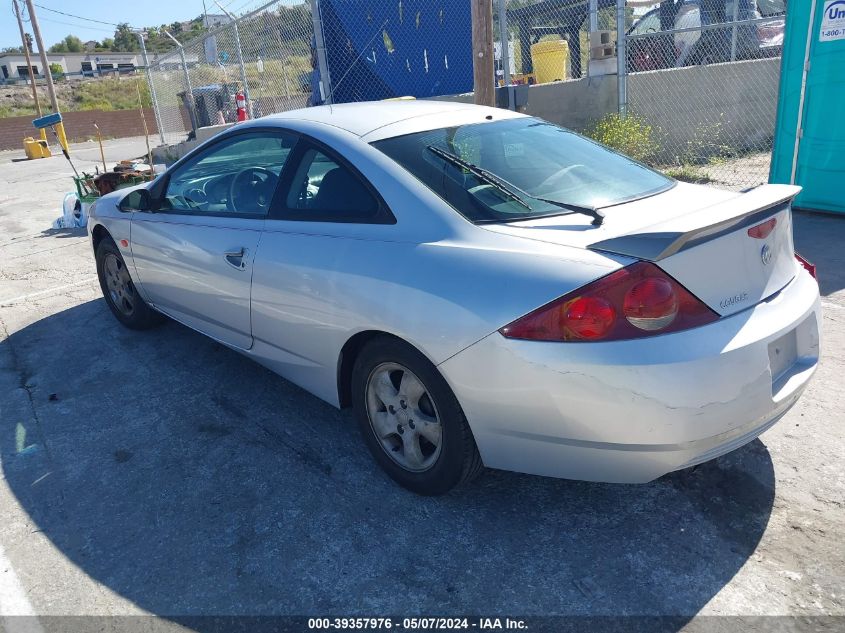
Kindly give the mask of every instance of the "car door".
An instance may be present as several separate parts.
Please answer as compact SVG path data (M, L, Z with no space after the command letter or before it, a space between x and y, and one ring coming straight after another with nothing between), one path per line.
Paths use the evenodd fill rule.
M280 176L297 137L281 130L262 129L228 135L196 155L177 165L168 173L152 203L152 212L133 214L130 238L135 267L141 285L155 307L179 321L233 347L248 349L252 346L250 307L252 264L261 236L263 225L277 188Z
M328 148L303 139L297 146L265 227L254 265L252 314L255 343L253 353L265 363L293 382L330 401L337 398L336 384L337 354L349 332L358 328L360 314L366 313L370 324L378 322L378 311L367 307L364 293L368 268L381 266L379 253L398 245L380 241L390 239L395 219L375 189L357 169Z

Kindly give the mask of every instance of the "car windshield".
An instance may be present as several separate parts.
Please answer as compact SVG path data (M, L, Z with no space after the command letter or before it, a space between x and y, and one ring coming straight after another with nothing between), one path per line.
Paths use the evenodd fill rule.
M577 212L577 208L592 209L610 206L656 194L672 187L674 181L633 160L568 130L534 118L521 117L497 122L473 124L434 130L376 141L373 145L404 167L469 220L475 222L504 222Z

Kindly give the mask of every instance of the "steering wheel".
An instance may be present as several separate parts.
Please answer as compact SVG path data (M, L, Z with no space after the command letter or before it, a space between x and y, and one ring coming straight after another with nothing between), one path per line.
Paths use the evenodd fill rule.
M585 165L581 164L573 164L558 171L547 178L537 185L537 191L541 193L550 193L556 189L558 184L564 177L571 176L571 171L579 169L587 169Z
M231 180L227 202L227 209L231 212L248 212L252 209L261 212L266 211L270 203L279 178L271 171L262 167L247 167L236 174Z

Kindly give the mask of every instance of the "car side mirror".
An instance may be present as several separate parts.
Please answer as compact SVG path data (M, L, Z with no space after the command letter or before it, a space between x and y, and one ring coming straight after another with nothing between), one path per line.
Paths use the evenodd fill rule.
M142 187L134 190L127 194L120 202L119 207L120 211L130 211L134 210L141 211L149 211L152 207L152 197L148 189Z

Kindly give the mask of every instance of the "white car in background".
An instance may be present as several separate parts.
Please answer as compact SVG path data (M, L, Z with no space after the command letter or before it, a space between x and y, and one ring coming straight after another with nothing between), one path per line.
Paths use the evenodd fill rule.
M736 449L769 428L796 402L816 368L819 352L820 303L817 282L793 253L790 203L799 188L770 184L742 194L677 182L576 134L544 121L504 110L432 101L403 101L325 106L283 113L239 125L211 139L146 186L106 195L91 210L89 227L105 301L118 320L130 328L148 328L167 315L252 358L333 405L353 407L366 445L391 478L420 494L442 494L487 466L549 476L616 482L644 482Z

